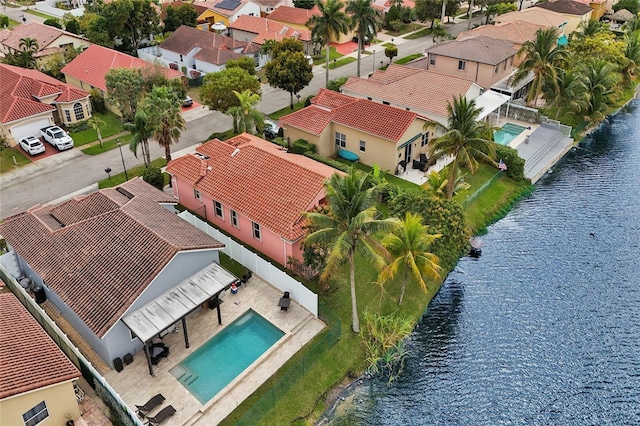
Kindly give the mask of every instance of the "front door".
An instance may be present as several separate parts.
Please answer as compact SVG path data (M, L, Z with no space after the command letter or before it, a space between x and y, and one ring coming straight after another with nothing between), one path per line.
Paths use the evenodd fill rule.
M408 143L405 147L405 151L404 160L407 165L407 168L411 167L412 155L412 143Z

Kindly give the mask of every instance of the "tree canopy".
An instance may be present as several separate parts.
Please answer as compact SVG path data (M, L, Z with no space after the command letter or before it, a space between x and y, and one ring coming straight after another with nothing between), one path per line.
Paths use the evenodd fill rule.
M244 70L238 67L230 68L214 73L209 73L204 76L201 97L203 104L214 110L225 113L231 108L240 105L238 98L233 91L243 92L246 90L256 94L261 95L261 89L259 81Z
M125 68L113 68L108 71L105 76L105 80L108 96L108 102L115 106L121 113L123 120L128 121L132 121L136 113L138 102L142 95L145 83L141 70L138 68L133 69Z
M256 72L255 67L255 60L247 56L242 56L241 58L235 59L230 59L227 61L225 66L227 69L236 67L244 70L251 75L255 75Z
M298 93L309 84L313 77L312 68L304 54L303 47L301 42L292 38L288 38L278 43L274 46L272 53L272 60L265 65L265 73L270 85L287 91L290 95L290 105L293 110L293 94Z
M164 28L164 32L172 32L178 29L182 25L193 27L195 27L198 14L197 10L190 4L183 4L178 7L172 7L170 2L169 5L166 9L166 15L163 20Z

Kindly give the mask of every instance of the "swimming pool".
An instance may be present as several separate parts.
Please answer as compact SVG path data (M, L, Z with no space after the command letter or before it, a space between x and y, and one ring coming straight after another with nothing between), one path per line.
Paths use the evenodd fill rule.
M502 127L500 130L494 132L494 141L499 144L504 145L509 145L512 140L525 130L528 128L522 126L507 122Z
M171 374L203 404L211 399L281 338L285 333L279 329L253 310L249 310L244 314L213 337L184 360L170 370Z

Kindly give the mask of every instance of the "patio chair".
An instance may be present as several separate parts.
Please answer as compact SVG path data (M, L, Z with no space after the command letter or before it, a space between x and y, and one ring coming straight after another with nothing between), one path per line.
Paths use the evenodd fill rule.
M168 418L175 414L176 412L175 408L170 405L158 412L155 416L151 417L147 417L148 425L158 425Z
M142 406L136 405L138 417L145 418L146 414L147 414L156 407L160 405L165 401L165 397L159 393L154 396L150 399Z

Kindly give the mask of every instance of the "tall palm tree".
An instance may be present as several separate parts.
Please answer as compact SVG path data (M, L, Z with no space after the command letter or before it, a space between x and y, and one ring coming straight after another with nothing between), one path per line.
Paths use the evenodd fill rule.
M146 114L148 122L151 123L151 135L158 141L159 145L165 148L165 157L167 162L171 161L171 145L179 141L180 133L185 127L185 123L181 113L181 109L182 99L166 86L153 87L155 88L144 98L141 109Z
M557 120L561 112L568 111L572 114L579 113L586 105L588 95L585 75L576 68L572 68L567 70L561 69L557 72L557 85L554 87L544 87L548 91L546 98L550 101L549 106L557 108L555 118Z
M536 32L536 39L533 41L530 40L524 43L517 54L524 54L524 59L518 68L514 76L514 85L521 81L528 76L530 72L533 72L534 78L527 97L528 102L537 101L540 95L543 91L543 86L547 84L554 88L557 88L557 74L558 70L566 61L568 54L565 47L557 45L557 34L556 29L552 28L540 29Z
M342 34L348 34L350 21L343 9L345 4L340 0L327 0L324 2L321 0L316 0L321 15L315 15L311 17L306 25L311 28L314 37L319 37L325 46L326 54L326 80L325 87L328 87L329 81L330 42L333 37L337 38Z
M589 38L594 36L598 33L604 31L604 25L599 21L589 20L587 21L583 21L579 24L578 29L579 30L574 33L576 37L580 39Z
M22 59L22 65L26 68L35 68L36 64L35 55L39 48L38 40L28 37L19 40L19 47L21 51L20 55Z
M123 128L132 134L132 139L129 145L130 150L132 151L137 159L138 146L142 147L141 148L143 159L146 167L150 166L151 162L150 157L149 140L153 135L153 125L149 120L145 111L139 108L134 117L133 123L124 123Z
M627 65L621 70L626 81L631 80L640 66L640 31L636 32L627 32L624 37L625 44L624 55L628 61Z
M368 266L382 267L384 262L380 253L384 251L376 236L382 232L388 232L397 226L398 220L394 218L381 220L376 219L377 211L374 193L375 189L370 184L369 176L353 168L349 174L345 175L334 174L325 184L326 191L327 213L311 212L302 213L310 225L311 232L306 236L305 244L315 244L326 245L330 248L325 267L319 278L324 281L333 276L344 262L348 260L352 311L352 330L359 334L360 328L356 297L355 256L357 251L368 259Z
M604 118L612 101L612 97L618 92L619 75L615 72L616 66L603 60L587 63L581 68L586 77L587 97L586 107L583 113L585 120L591 122L595 122Z
M428 251L429 246L442 234L431 235L427 233L427 226L422 224L422 217L416 213L407 212L404 218L394 232L385 235L381 242L390 254L390 260L380 272L378 282L386 282L396 277L398 273L402 273L402 284L398 305L401 305L410 275L417 282L425 293L428 291L426 281L427 277L435 280L439 278L441 269L438 256Z
M234 131L254 133L251 131L257 129L258 133L261 133L264 127L264 122L262 113L259 112L256 107L260 99L260 95L253 93L249 90L241 92L233 91L241 104L238 106L232 107L226 112L234 118Z
M347 3L346 12L351 14L351 27L356 31L358 38L357 74L359 78L361 74L361 54L364 49L364 41L367 38L374 39L380 29L380 14L378 10L373 8L371 0L352 0Z
M626 22L622 27L627 33L632 33L638 31L640 31L640 16L636 16L631 20Z
M444 130L444 134L430 142L428 146L429 154L433 162L441 159L454 158L448 166L447 196L450 200L453 195L456 182L456 176L460 167L466 166L472 174L477 170L478 164L477 158L482 158L492 163L495 153L495 149L491 141L486 138L486 125L477 120L482 109L477 107L474 100L468 101L463 95L453 99L453 103L448 102L447 106L448 118L448 123L446 127L434 122L425 123L425 130L435 125L435 126Z

